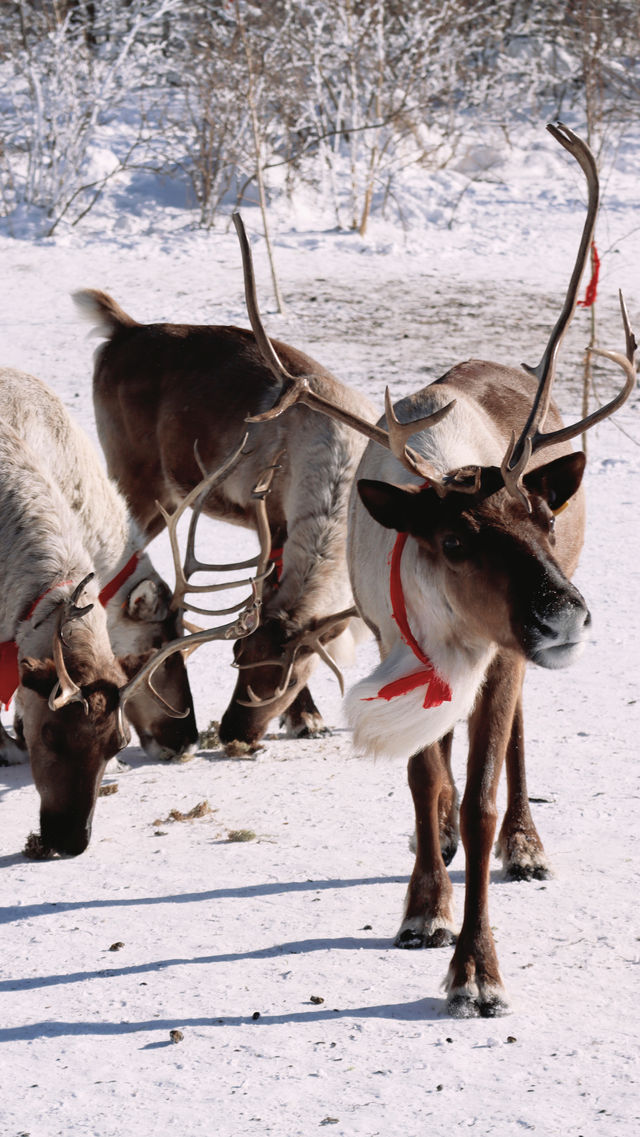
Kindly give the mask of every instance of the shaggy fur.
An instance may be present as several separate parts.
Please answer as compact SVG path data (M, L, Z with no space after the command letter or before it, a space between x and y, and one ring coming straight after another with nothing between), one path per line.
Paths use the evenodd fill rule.
M0 368L0 402L3 419L38 457L39 462L74 514L88 559L96 571L99 590L114 579L135 553L139 554L136 567L105 605L112 648L118 656L140 656L181 634L168 607L169 590L143 550L146 540L114 483L107 477L94 446L81 428L75 423L57 396L37 378L10 368ZM170 719L150 696L140 692L126 710L149 754L155 758L195 750L197 734L191 696L182 659L175 658L158 673L156 685L171 705L189 708L190 714L186 720Z

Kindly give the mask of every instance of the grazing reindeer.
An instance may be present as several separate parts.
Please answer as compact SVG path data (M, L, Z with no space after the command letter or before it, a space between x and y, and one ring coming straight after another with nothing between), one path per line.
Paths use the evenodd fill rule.
M247 527L255 527L251 489L268 456L283 450L280 473L270 496L269 519L274 560L280 572L271 576L259 630L236 646L237 685L220 725L221 740L258 741L274 716L285 716L291 733L313 735L324 731L322 720L306 686L317 652L329 663L324 644L346 631L354 610L344 611L352 602L346 564L346 516L349 488L365 443L353 431L299 407L285 421L251 426L248 457L205 503L206 514ZM96 352L93 387L98 432L110 475L116 480L135 518L149 539L164 526L162 509L170 509L201 477L193 452L196 441L205 467L214 467L245 430L246 416L269 408L280 390L249 332L235 327L136 323L105 293L87 290L74 295L80 309L108 339ZM317 363L284 343L273 344L293 375L306 375L313 390L349 411L374 416L368 401L345 388Z
M142 657L179 636L177 613L169 608L171 593L143 550L147 540L127 511L126 503L104 471L96 451L86 434L73 420L58 397L36 377L8 368L0 368L0 400L3 418L40 458L40 463L61 492L78 520L84 546L95 568L102 603L105 608L111 644L115 655ZM156 675L156 688L168 704L189 710L185 717L170 716L143 685L127 705L127 717L139 735L141 745L152 759L194 753L199 739L185 665L181 653L171 654Z
M191 585L189 559L179 573L177 608L199 610L188 600L186 595L252 583L252 597L211 615L240 612L231 623L177 638L141 658L114 656L95 574L76 515L31 450L8 424L0 420L0 538L4 585L0 598L1 659L19 667L19 692L22 729L40 799L41 849L75 856L87 849L98 789L108 760L127 743L123 712L128 702L139 699L143 686L170 716L187 717L191 711L172 708L164 701L152 679L172 654L190 651L216 638L236 639L252 633L257 626L270 545L263 535L257 574L252 580L212 585ZM196 524L204 498L242 455L239 448L220 469L205 477L168 521L175 563L179 564L176 532L177 520L187 507L194 505L188 540L188 552L193 548ZM268 530L264 497L269 487L268 477L256 491L261 532Z
M410 755L408 773L416 814L416 858L397 946L432 947L454 943L452 889L445 865L455 823L455 794L449 761L453 725L467 717L470 743L466 787L459 817L466 856L465 914L447 978L449 1010L458 1017L502 1015L507 1007L488 915L489 864L496 823L496 790L505 757L509 782L508 807L498 843L507 862L539 857L541 848L528 808L524 770L522 688L527 661L552 669L570 664L582 647L591 620L585 602L569 578L576 567L583 537L584 509L580 485L586 458L566 443L622 405L635 385L635 341L621 300L627 353L598 352L624 367L626 386L610 403L571 427L563 427L551 396L557 353L573 313L597 213L598 183L594 159L585 144L561 124L548 130L580 162L590 190L587 217L565 303L538 368L523 371L474 360L456 366L438 381L393 406L386 392L386 430L355 420L352 425L392 452L370 444L361 462L350 504L348 553L354 597L361 614L378 639L382 662L350 692L347 705L356 746L372 753ZM326 406L300 379L289 375L274 353L260 324L246 240L243 244L249 313L257 340L284 392L272 415L302 399L310 407L344 417L343 411ZM548 461L541 465L538 452L548 448Z
M34 455L9 425L0 422L0 547L3 551L3 586L0 598L0 632L4 659L14 643L13 666L19 665L22 729L41 803L41 839L46 847L72 856L83 852L89 843L94 805L106 763L125 743L118 718L119 690L127 678L110 645L105 612L99 603L93 565L85 548L76 519L56 486L47 478ZM81 595L89 603L84 607L77 606Z

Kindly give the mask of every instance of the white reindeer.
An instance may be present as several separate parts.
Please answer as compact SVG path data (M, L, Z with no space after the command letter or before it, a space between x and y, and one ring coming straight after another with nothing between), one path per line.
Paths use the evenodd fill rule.
M52 391L36 377L10 368L0 368L0 403L3 419L37 456L41 467L57 486L77 520L84 546L96 572L101 602L106 609L108 629L114 653L120 657L134 656L137 665L144 656L179 636L177 613L169 608L171 593L143 550L147 540L130 514L124 499L106 473L95 446ZM156 674L154 683L168 704L188 710L186 717L176 718L168 715L143 686L127 704L127 717L136 730L146 754L155 759L194 753L198 739L193 704L182 654L172 653ZM20 753L5 735L4 759L16 760Z

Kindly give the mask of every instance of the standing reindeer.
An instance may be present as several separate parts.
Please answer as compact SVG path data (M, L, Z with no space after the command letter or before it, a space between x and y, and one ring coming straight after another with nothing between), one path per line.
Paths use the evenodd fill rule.
M386 415L378 427L354 419L352 425L374 441L363 454L350 504L348 552L352 586L359 612L378 639L382 663L349 693L347 707L356 746L373 754L411 755L407 772L416 812L416 859L396 945L409 948L456 944L447 979L449 1010L458 1017L501 1015L509 1009L488 919L489 863L496 825L496 790L505 757L508 777L508 805L498 844L508 866L541 865L542 848L530 815L525 781L522 688L527 661L548 668L565 667L579 654L591 621L585 602L569 579L576 567L583 539L584 507L580 486L586 457L569 449L568 442L621 406L635 385L635 343L621 299L627 354L599 351L625 369L625 387L609 404L568 428L563 426L550 396L558 351L573 314L599 205L596 165L587 146L561 123L547 129L578 161L586 177L589 194L587 218L563 309L538 367L523 371L474 360L455 366L441 379L392 407L387 390ZM456 942L448 864L455 832L455 791L449 763L453 725L466 717L469 731L467 781L459 818L466 857L466 892L463 924ZM278 360L260 323L248 246L240 230L250 319L264 358L280 381L282 397L263 420L298 402L344 419L344 412L325 403Z
M317 653L330 663L324 645L348 630L352 601L346 565L346 517L349 488L365 443L351 430L299 406L283 421L250 426L249 452L242 464L211 494L203 509L208 515L250 528L255 526L251 494L256 478L274 453L281 452L279 476L268 500L273 558L279 571L267 585L260 629L235 647L238 682L220 726L221 740L253 743L261 738L273 716L284 716L292 734L313 736L325 729L306 685ZM280 389L249 331L234 327L136 323L107 294L87 289L74 295L80 309L108 339L96 352L93 387L97 427L110 475L115 479L141 529L149 540L163 528L163 514L200 479L194 443L207 469L215 466L246 430L245 418L271 406ZM374 417L368 401L343 386L318 364L295 349L274 341L274 348L293 374L306 376L313 390L347 411Z
M170 717L189 718L190 708L171 708L154 684L154 677L171 656L192 650L213 639L240 639L256 630L270 546L264 535L268 530L264 497L270 485L266 476L255 492L262 546L256 576L247 582L193 585L188 580L194 567L189 559L203 499L242 457L241 447L217 470L203 478L168 521L177 575L177 608L201 611L186 596L250 582L252 596L211 615L239 612L231 623L177 638L140 657L114 657L93 563L86 548L78 518L36 456L9 424L0 419L0 553L3 587L0 593L0 655L3 683L16 667L22 729L40 802L40 850L75 856L87 849L98 790L109 759L128 742L123 713L129 702L139 702L143 687ZM176 530L180 515L193 504L185 567L179 565Z
M73 420L58 397L37 378L10 368L0 368L0 402L3 418L39 458L40 463L61 492L79 523L82 541L95 568L101 602L105 608L111 644L115 655L142 658L179 635L178 613L170 609L171 591L153 567L144 547L147 541L129 514L122 496L106 475L94 446L81 428ZM167 704L188 709L185 717L170 716L143 686L127 706L127 717L134 727L147 754L154 759L193 753L199 741L189 684L182 655L177 652L170 655L156 674L155 685Z

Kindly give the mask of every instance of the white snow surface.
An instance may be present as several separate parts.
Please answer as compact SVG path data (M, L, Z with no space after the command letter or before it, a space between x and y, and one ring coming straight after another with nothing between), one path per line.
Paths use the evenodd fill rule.
M401 951L392 947L411 864L412 810L403 763L354 756L334 677L319 666L310 686L333 733L323 740L294 741L274 731L252 762L204 749L188 764L152 764L135 745L123 753L130 770L113 776L119 792L98 800L91 848L80 858L33 862L22 855L25 838L38 824L38 800L27 765L1 769L0 910L4 926L0 982L1 1137L122 1137L126 1134L309 1137L323 1127L338 1137L471 1133L504 1137L532 1130L545 1137L628 1137L638 1133L639 823L638 750L640 405L636 394L617 417L589 434L587 540L576 579L593 613L593 634L580 662L565 672L530 669L525 688L527 761L534 816L556 875L549 882L503 883L498 861L492 867L490 910L503 976L515 1009L507 1019L458 1021L446 1017L441 987L451 950ZM308 352L381 405L386 383L399 398L471 355L509 364L538 362L568 281L585 208L581 177L542 127L505 156L499 179L471 183L447 228L452 203L464 184L454 172L414 180L415 215L406 233L374 219L367 239L320 228L308 204L273 211L275 252L288 312L276 316L257 212L246 212L267 329ZM34 373L52 387L95 440L90 377L93 346L69 299L74 288L102 287L138 319L247 324L237 241L226 225L209 234L191 229L186 215L171 206L148 217L142 199L122 211L122 193L106 199L83 227L40 241L0 235L0 362ZM634 326L640 327L640 146L636 137L607 175L597 237L603 259L597 307L601 345L624 349L615 291L624 288ZM213 643L188 662L200 729L221 716L234 684L230 645ZM579 383L590 315L581 309L561 353L557 395L567 417L580 413ZM205 520L201 527L202 551L230 561L255 549L253 535ZM464 857L460 848L450 868L458 914L463 905ZM167 821L171 809L186 812L206 798L214 812L190 822ZM366 674L376 654L367 642L347 676L349 684ZM622 374L610 364L597 372L600 392L609 397ZM168 544L160 537L150 549L155 564L171 580ZM456 780L464 784L465 732L459 729L455 754ZM228 833L253 829L257 839L237 844Z

